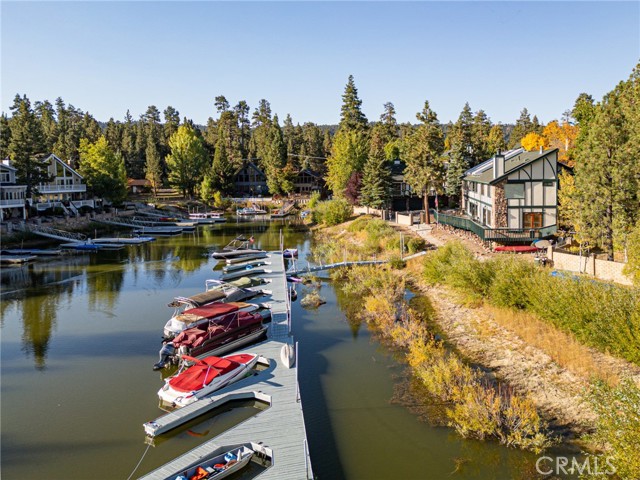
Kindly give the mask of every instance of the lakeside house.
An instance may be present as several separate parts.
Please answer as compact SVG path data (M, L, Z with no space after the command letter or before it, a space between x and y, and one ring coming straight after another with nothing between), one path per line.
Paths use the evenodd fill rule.
M303 169L297 173L293 181L294 185L294 193L305 195L309 195L314 192L323 192L325 186L325 182L322 176L308 169Z
M262 170L253 162L248 160L243 162L242 166L236 173L233 178L235 188L235 192L237 195L260 196L268 195L268 189L266 181L266 176Z
M19 216L23 219L27 219L27 211L25 206L27 185L16 184L16 175L17 169L12 166L9 159L4 159L0 164L0 217L3 221L8 218Z
M87 199L87 187L82 176L65 162L54 154L50 154L45 160L48 164L48 172L52 179L46 183L41 183L36 186L38 194L37 203L31 202L39 211L43 211L49 208L56 207L60 207L66 211L65 203L73 212L82 206L89 206L93 208L95 205L94 201Z
M438 222L474 232L483 240L501 243L519 243L528 242L551 235L557 231L558 149L533 151L529 152L521 148L502 153L498 152L494 157L466 171L463 178L462 193L462 216L435 213Z

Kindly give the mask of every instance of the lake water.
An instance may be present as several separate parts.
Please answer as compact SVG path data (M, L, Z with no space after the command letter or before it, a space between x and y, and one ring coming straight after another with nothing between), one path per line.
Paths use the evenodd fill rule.
M165 306L175 296L190 296L203 290L206 279L217 277L216 262L206 254L211 247L222 247L241 233L254 235L260 248L277 249L281 230L287 247L299 247L302 259L310 247L310 236L294 220L284 219L271 222L263 220L199 228L197 232L115 251L67 256L18 268L3 268L1 274L1 469L2 479L127 479L140 463L132 478L138 477L256 413L265 406L245 403L230 406L155 442L155 446L146 445L142 424L158 416L157 391L162 385L162 373L152 371L160 345L162 327L173 311ZM535 456L491 443L462 440L449 429L433 427L417 418L406 406L391 403L395 386L402 381L404 366L374 340L365 325L350 323L345 317L346 305L356 309L358 299L337 295L330 282L324 281L320 292L328 303L313 311L303 310L297 301L293 305L293 332L300 347L299 370L301 394L314 473L319 479L535 479Z

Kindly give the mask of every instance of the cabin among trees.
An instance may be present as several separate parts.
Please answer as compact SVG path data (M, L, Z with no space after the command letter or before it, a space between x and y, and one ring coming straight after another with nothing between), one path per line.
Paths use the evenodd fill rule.
M325 183L322 176L308 169L304 169L297 173L293 181L294 185L294 193L304 195L309 195L314 192L323 192L325 188Z
M235 193L239 195L256 196L263 196L268 194L268 189L266 180L266 176L262 170L257 165L250 161L244 161L241 168L236 173L233 178L233 182L235 187Z
M61 159L52 153L45 160L48 164L47 169L51 179L49 182L37 184L38 202L60 202L86 200L87 187L82 176Z

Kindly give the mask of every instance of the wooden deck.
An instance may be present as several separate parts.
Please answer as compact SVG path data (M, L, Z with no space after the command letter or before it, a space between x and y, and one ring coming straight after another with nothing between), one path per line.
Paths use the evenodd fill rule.
M178 422L181 415L192 416L195 408L206 408L205 403L219 403L224 397L233 398L252 396L264 400L270 399L270 407L229 430L146 475L140 479L151 480L175 478L174 472L183 470L199 462L201 458L221 446L250 443L260 443L272 451L272 465L256 477L261 480L298 480L314 478L308 453L306 435L297 378L297 359L292 369L283 364L280 355L284 343L295 345L290 333L290 306L288 298L284 260L280 251L269 254L271 272L262 276L271 280L272 298L270 302L272 309L272 319L267 340L261 344L250 346L242 351L254 352L269 360L270 366L259 374L240 381L207 398L154 420L165 428L165 422Z

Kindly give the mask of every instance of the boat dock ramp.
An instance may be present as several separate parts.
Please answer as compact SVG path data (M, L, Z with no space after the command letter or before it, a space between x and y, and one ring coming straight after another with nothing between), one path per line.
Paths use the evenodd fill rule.
M291 333L291 312L284 260L281 251L267 254L271 271L263 274L264 279L271 280L272 297L270 301L272 317L267 340L259 344L246 347L241 351L257 353L270 365L263 370L192 404L175 410L144 425L145 431L149 436L168 431L206 411L234 399L253 398L269 404L268 408L172 461L140 478L146 480L173 478L172 473L185 470L190 466L198 463L202 457L223 445L254 443L267 447L272 454L272 465L256 477L262 480L300 480L313 478L307 443L302 406L298 384L298 361L282 355L283 349L295 352L295 343Z

